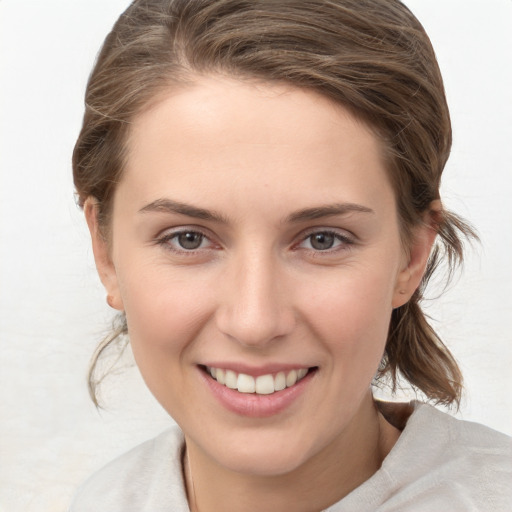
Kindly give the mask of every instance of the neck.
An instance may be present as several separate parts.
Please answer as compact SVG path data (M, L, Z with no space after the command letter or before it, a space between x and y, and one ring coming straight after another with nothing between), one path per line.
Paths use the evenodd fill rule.
M269 476L256 475L236 472L219 465L190 440L186 439L186 453L184 461L185 477L190 508L192 512L211 512L221 510L243 512L254 512L263 510L307 512L320 511L337 502L373 475L378 469L398 438L400 432L389 424L378 411L369 394L370 400L365 399L356 416L339 437L313 457L289 473Z

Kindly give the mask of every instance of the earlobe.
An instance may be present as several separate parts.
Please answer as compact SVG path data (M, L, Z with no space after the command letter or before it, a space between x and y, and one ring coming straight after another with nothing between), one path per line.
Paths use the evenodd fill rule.
M84 208L84 212L90 233L91 237L93 251L96 267L101 281L107 292L107 303L113 308L120 311L124 310L122 299L119 290L116 270L111 257L109 245L102 232L98 220L98 203L94 198L90 197L85 201Z
M438 220L441 210L441 202L437 200L432 202L430 209L425 214L425 218L424 222L415 228L413 234L413 238L406 265L398 274L393 299L392 307L395 309L403 305L408 302L421 283L437 233Z

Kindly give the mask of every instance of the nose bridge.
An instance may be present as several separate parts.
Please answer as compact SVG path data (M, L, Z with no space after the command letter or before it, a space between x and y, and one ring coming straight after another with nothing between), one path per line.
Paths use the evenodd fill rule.
M249 346L263 346L275 339L286 335L293 327L294 322L292 305L283 289L284 274L282 264L272 250L259 246L253 246L239 251L233 258L226 272L222 303L218 313L218 323L220 330L240 343Z

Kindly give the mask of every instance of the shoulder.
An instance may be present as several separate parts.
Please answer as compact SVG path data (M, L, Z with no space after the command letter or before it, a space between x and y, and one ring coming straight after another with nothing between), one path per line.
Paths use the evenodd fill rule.
M87 512L98 509L100 503L102 509L111 512L157 512L169 509L169 505L175 511L188 511L181 469L181 455L183 448L183 435L177 426L141 444L108 464L92 476L80 487L68 512Z
M411 437L410 442L428 447L439 446L439 456L442 451L452 458L458 458L494 461L500 465L503 464L510 469L512 465L512 438L502 433L480 424L459 419L437 409L430 405L417 403L413 414L407 423L408 437Z
M402 433L380 468L372 477L338 503L330 508L329 512L347 512L355 510L362 512L429 512L435 510L449 510L453 512L481 511L510 512L512 500L512 440L507 436L482 425L457 419L429 405L414 401L411 408L408 404L380 404L379 407L390 423L404 427Z
M437 505L442 508L449 503L452 510L485 510L502 511L509 510L512 502L512 493L510 483L512 479L512 438L482 425L458 419L429 405L417 403L397 444L383 464L383 468L401 489L409 492L411 496L417 496L418 503L424 501L427 507Z

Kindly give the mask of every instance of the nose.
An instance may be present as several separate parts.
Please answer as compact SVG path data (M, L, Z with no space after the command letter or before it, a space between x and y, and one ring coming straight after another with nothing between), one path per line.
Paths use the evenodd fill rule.
M220 331L244 346L257 348L266 346L270 343L287 335L295 328L295 317L291 297L284 285L284 272L279 261L271 255L261 250L255 250L236 258L225 269L223 282L220 288L220 302L216 315L217 325Z

